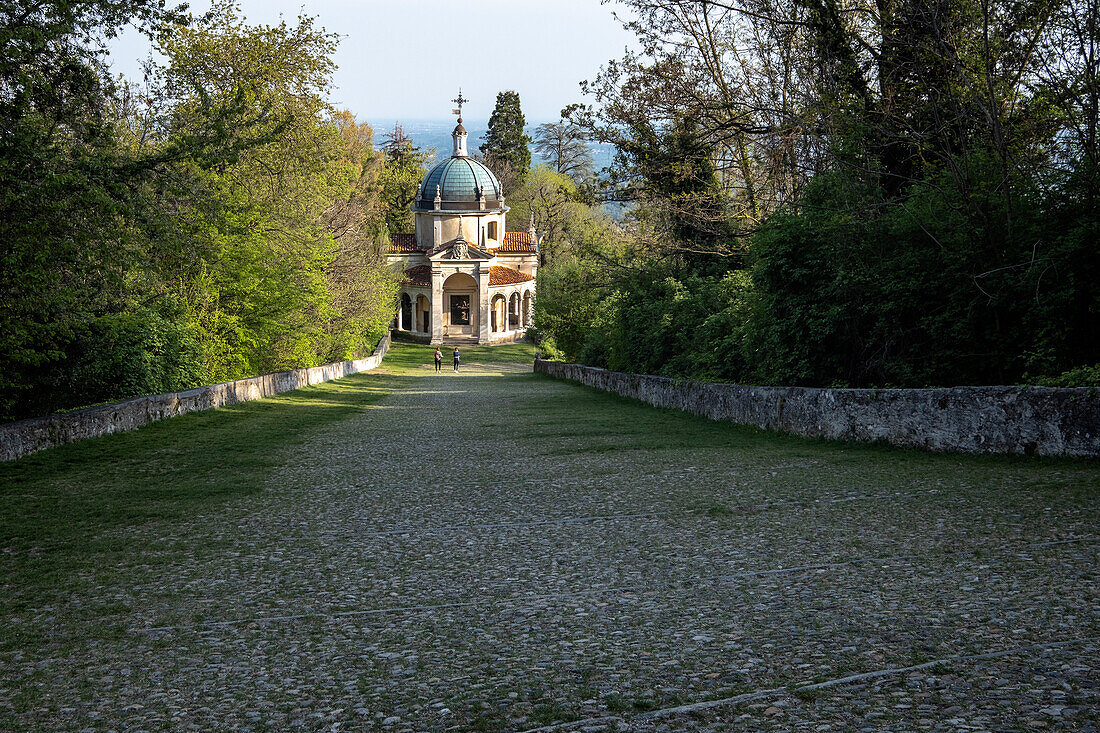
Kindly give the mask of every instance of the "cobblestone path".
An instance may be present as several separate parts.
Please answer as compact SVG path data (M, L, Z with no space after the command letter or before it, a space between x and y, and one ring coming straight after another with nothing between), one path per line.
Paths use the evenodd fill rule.
M149 550L103 583L42 613L63 615L98 603L124 610L124 628L88 626L5 660L0 699L18 710L18 724L35 730L513 730L1096 730L1100 722L1100 589L1097 584L1100 470L1089 464L950 457L789 439L661 411L528 373L466 366L460 375L428 372L357 416L323 428L292 450L263 493L234 500L216 514L169 526L153 521L119 531L147 536ZM34 705L22 709L12 696L32 677L39 689ZM183 541L188 551L161 557L163 543Z

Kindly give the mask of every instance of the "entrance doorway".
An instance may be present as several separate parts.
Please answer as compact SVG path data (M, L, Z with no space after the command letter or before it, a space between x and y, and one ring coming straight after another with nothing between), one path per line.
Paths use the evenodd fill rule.
M443 319L442 328L444 336L476 336L479 332L480 322L479 301L477 282L472 276L466 273L454 273L443 282Z

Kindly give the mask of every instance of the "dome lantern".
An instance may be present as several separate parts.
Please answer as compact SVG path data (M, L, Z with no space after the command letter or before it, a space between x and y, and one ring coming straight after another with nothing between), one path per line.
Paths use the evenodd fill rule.
M458 106L453 111L458 117L458 123L451 134L454 142L451 157L431 168L421 182L412 208L414 212L437 212L456 213L475 211L481 214L499 214L507 211L504 201L503 189L499 180L485 164L469 156L467 146L468 134L462 123L462 104L466 102L460 91L459 96L452 101Z
M468 134L462 124L462 118L459 116L457 125L452 132L453 142L453 157L467 157L467 140Z

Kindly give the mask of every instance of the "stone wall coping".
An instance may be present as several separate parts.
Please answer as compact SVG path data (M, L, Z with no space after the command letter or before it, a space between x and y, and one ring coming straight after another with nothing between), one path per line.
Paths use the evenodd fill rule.
M121 401L35 418L0 424L0 461L13 460L40 450L88 438L135 429L151 422L192 412L221 407L262 398L373 369L380 365L390 345L389 333L382 337L370 356L363 359L343 361L312 367L281 371L173 392L129 398Z
M825 388L717 383L610 371L605 369L536 359L535 371L647 402L660 407L676 409L702 416L800 435L861 442L883 442L898 446L937 451L989 454L1026 454L1100 458L1100 391L1093 387L1063 388L1017 385L928 388Z

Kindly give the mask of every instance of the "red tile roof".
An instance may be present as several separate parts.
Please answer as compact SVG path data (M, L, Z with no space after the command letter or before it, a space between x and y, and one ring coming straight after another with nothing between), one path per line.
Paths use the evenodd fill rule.
M535 243L529 232L505 232L503 241L494 251L498 253L532 253L536 252Z
M490 266L489 286L497 286L513 284L534 280L532 276L511 268L500 266Z
M416 242L416 236L412 233L399 233L391 235L391 242L390 253L418 253L421 251Z
M405 270L402 284L410 286L421 287L431 287L431 265L425 264L412 267Z

